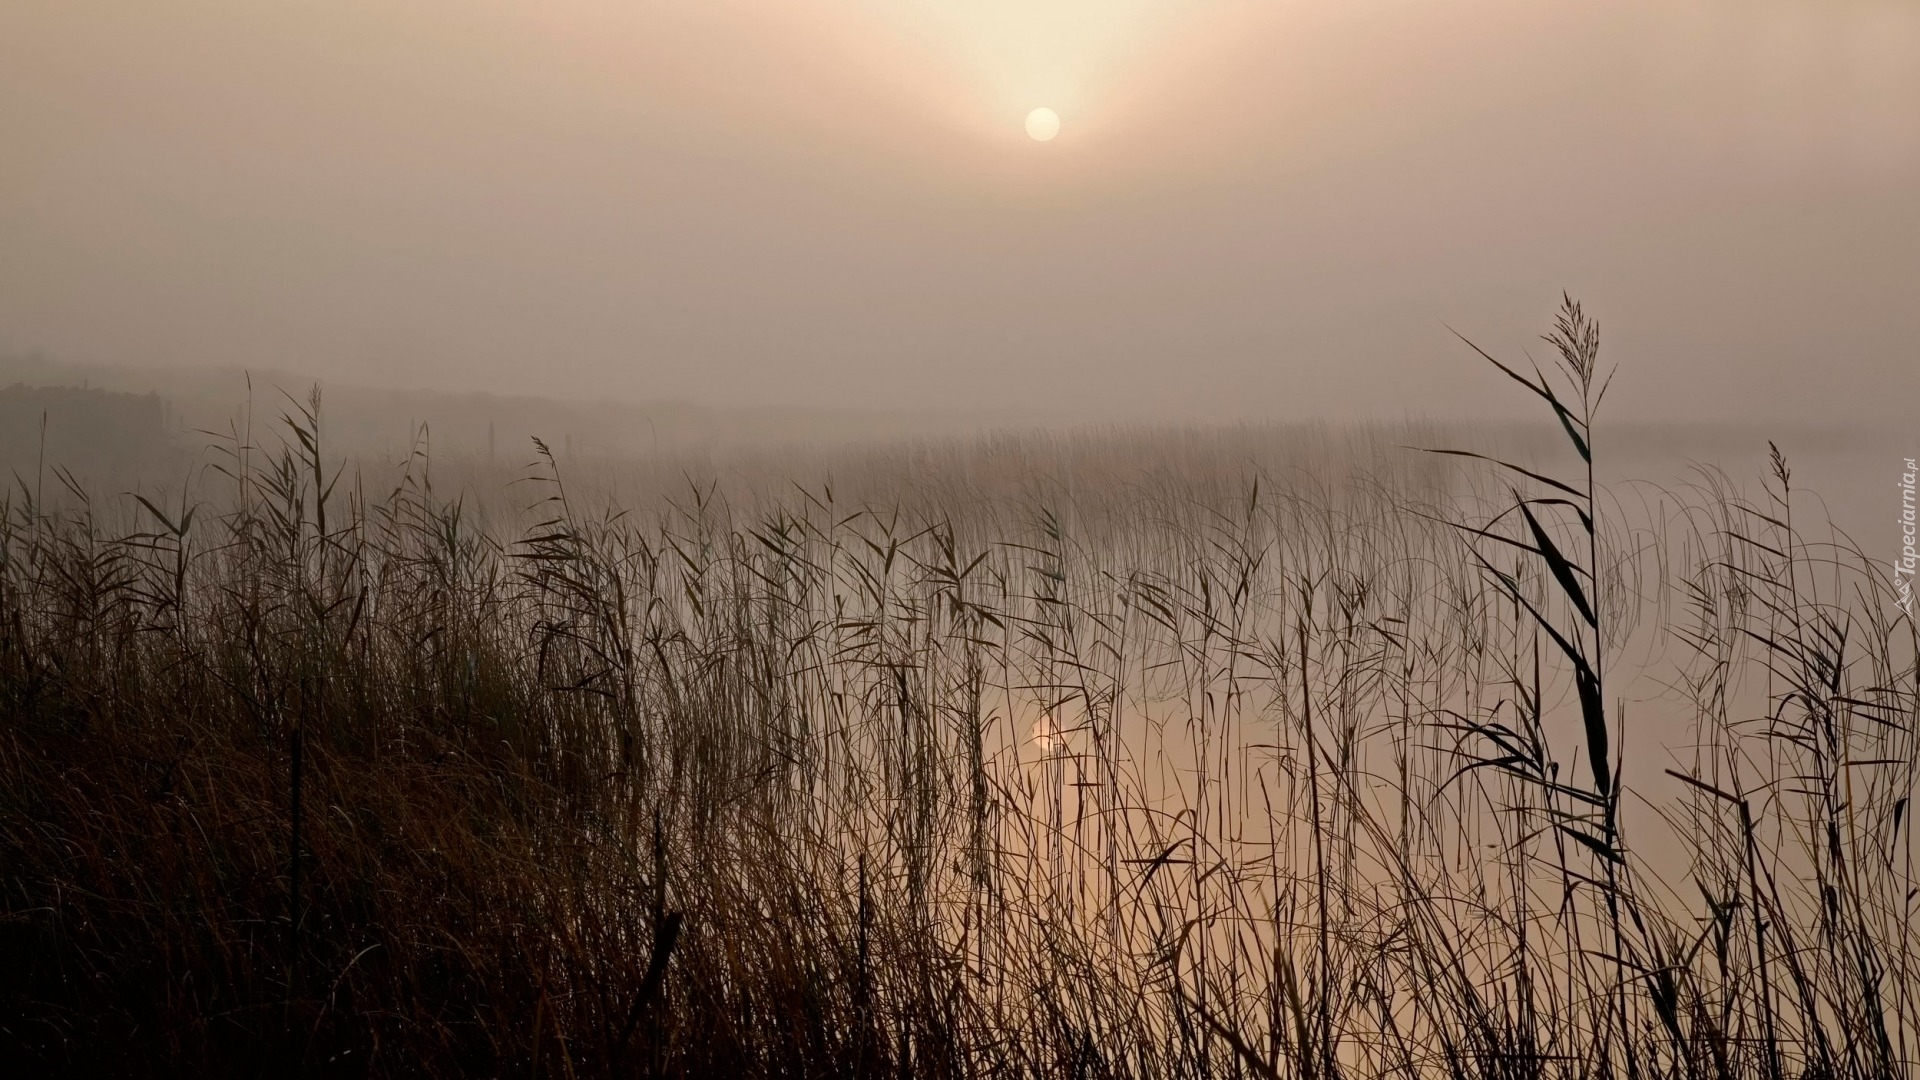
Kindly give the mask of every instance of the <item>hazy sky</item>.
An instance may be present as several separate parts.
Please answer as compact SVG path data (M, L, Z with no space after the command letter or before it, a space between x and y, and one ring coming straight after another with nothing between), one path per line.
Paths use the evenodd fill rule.
M1458 410L1493 389L1442 324L1498 348L1526 348L1566 287L1600 313L1623 375L1620 408L1647 415L1910 418L1920 380L1920 2L1513 0L9 0L0 5L0 347L111 364L268 366L378 384L590 397L1206 417ZM1033 143L1021 123L1036 105L1061 114L1059 138Z

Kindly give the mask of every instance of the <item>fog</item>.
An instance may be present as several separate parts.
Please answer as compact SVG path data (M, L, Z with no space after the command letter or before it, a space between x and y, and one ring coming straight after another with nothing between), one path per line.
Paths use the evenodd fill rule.
M1833 1077L1920 1076L1920 644L1914 602L1920 315L1920 0L0 0L0 1018L0 1075L1273 1076Z
M1608 406L1638 419L1898 424L1911 414L1920 281L1920 7L1904 3L1509 2L1498 0L882 3L877 0L210 2L10 0L0 23L0 350L105 366L269 369L370 386L579 399L1060 417L1204 420L1501 412L1453 328L1494 350L1533 343L1564 288L1599 314L1623 376ZM1036 144L1020 125L1041 104L1061 113L1061 136Z

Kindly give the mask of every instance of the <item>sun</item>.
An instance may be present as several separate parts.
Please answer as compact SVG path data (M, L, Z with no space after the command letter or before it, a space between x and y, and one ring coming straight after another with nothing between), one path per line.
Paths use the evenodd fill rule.
M1030 111L1025 122L1025 130L1033 140L1043 142L1052 140L1060 131L1060 118L1051 108L1041 107Z

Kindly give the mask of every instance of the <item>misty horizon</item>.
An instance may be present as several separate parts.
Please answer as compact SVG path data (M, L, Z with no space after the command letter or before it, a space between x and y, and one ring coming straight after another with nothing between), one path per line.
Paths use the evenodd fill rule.
M1920 1073L1920 666L1914 393L1920 381L1920 1L1852 0L8 0L0 9L0 1075L1147 1080L1886 1080Z
M1538 316L1568 290L1601 318L1623 375L1609 404L1620 419L1891 421L1903 417L1920 323L1920 9L1894 3L1462 4L999 4L579 3L563 9L419 1L318 7L17 3L0 21L0 350L125 368L271 369L365 387L736 407L852 408L1191 422L1426 414L1471 417L1507 409L1449 327L1497 354L1537 348ZM1019 126L1041 104L1060 112L1060 137L1037 144Z

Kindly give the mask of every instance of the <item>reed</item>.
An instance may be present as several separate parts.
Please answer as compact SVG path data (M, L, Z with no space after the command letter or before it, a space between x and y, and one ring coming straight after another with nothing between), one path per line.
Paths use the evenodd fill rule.
M510 494L449 484L422 444L393 472L329 457L318 395L217 437L215 463L183 491L106 500L58 473L53 502L31 481L0 505L0 1062L37 1073L652 1076L1901 1077L1915 1068L1914 843L1916 636L1881 569L1859 551L1809 541L1784 457L1753 502L1717 475L1635 519L1593 478L1605 386L1597 325L1569 300L1548 337L1558 362L1546 372L1484 357L1543 404L1567 454L1564 468L1482 447L1418 455L1431 431L1312 432L1272 467L1240 469L1247 433L1111 434L1064 446L1004 440L835 462L840 477L731 491L693 483L619 504L543 444ZM1008 478L1042 458L1061 465L1046 483Z

